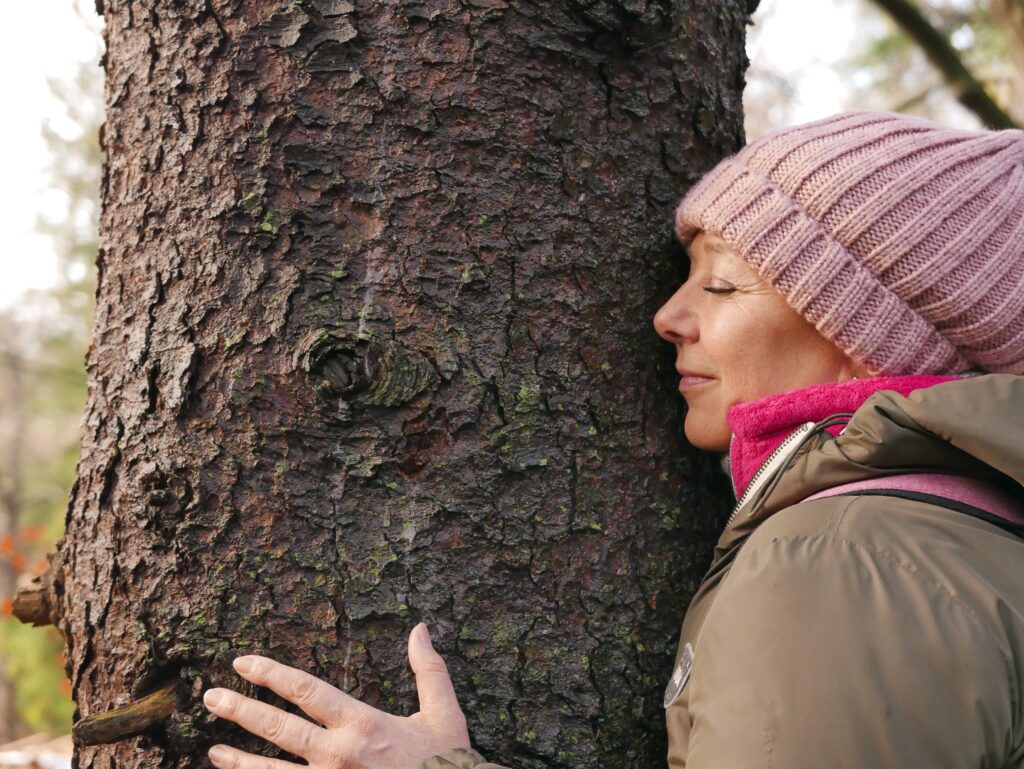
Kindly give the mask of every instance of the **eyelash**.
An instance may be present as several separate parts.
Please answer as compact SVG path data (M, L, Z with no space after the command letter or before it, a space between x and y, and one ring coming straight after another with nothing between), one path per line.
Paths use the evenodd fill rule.
M717 294L727 294L731 293L736 290L733 288L729 288L713 287L707 286L702 289L708 293Z

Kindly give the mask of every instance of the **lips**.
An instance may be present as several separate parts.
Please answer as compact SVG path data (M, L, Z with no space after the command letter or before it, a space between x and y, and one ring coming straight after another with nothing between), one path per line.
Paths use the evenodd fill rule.
M697 372L693 372L683 369L677 369L681 376L679 387L680 391L708 384L715 381L714 377L710 377Z

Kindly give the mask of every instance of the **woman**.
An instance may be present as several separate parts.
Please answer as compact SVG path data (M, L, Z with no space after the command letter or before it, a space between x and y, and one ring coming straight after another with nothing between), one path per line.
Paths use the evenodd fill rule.
M961 131L888 112L849 112L765 136L720 163L687 194L677 210L676 232L691 256L690 276L654 317L656 331L675 346L689 442L727 455L738 503L718 543L713 564L685 616L675 672L666 691L670 767L939 767L1024 767L1024 526L1020 525L1024 478L1024 259L1024 131ZM446 670L422 624L410 636L409 652L422 710L407 719L382 714L307 674L259 656L235 660L239 673L300 706L325 728L225 689L207 691L208 708L321 767L492 769L473 749ZM292 767L217 745L209 754L218 767Z

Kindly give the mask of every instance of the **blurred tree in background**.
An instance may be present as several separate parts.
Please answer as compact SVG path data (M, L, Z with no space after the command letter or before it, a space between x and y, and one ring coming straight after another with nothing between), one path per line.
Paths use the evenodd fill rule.
M55 628L29 628L9 616L9 601L15 586L46 570L45 553L52 551L63 530L68 491L73 480L81 436L79 424L85 400L84 358L91 332L98 220L98 199L101 164L98 130L102 120L102 72L95 62L82 63L74 80L49 82L53 92L65 108L65 119L42 128L51 158L48 182L57 216L41 216L36 228L51 239L57 257L58 275L51 289L28 293L18 307L0 311L0 451L0 586L7 610L0 620L0 658L4 674L0 686L0 740L12 740L30 731L65 733L70 729L73 708L63 668L63 643Z
M806 53L804 69L781 66L768 49L761 49L760 40L779 38L779 26L787 33L787 44L799 50L822 51L821 41L830 41L835 51L827 63L835 73L838 92L830 102L840 109L880 109L912 114L959 127L981 127L987 122L958 100L965 86L951 75L961 68L1016 125L1024 125L1024 0L823 0L854 32L837 28L786 29L796 8L808 18L825 18L797 0L762 0L748 34L751 61L744 100L748 141L795 122L823 117L833 109L816 109L808 101L807 82L819 76L823 62ZM909 15L918 17L913 36L897 19Z
M957 99L969 103L974 80L1017 127L1024 123L1024 0L985 0L981 2L960 0L856 0L862 4L863 44L843 66L854 89L849 100L852 107L878 108L919 115L943 122ZM980 109L973 110L980 124L1001 128ZM967 72L956 74L959 66Z

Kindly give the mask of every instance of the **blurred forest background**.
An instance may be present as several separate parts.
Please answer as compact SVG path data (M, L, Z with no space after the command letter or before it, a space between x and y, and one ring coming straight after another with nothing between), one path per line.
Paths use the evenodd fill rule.
M0 628L0 744L36 733L67 734L73 709L63 671L62 642L54 629L24 627L10 616L10 599L16 587L45 570L45 557L62 533L68 493L74 478L86 388L84 360L91 336L101 161L98 133L102 118L101 22L85 1L43 0L38 3L39 24L46 24L44 14L73 13L93 51L86 57L63 63L65 73L72 64L74 75L48 78L47 109L8 112L8 121L34 121L45 147L45 165L22 173L6 173L0 185L6 197L34 194L48 202L32 222L0 222L6 231L45 239L49 260L9 239L0 264L0 594L4 599ZM902 111L964 128L1024 123L1024 0L762 0L748 31L749 71L745 102L748 141L779 127L818 118L842 109L867 108ZM7 64L4 78L20 78L15 64Z

